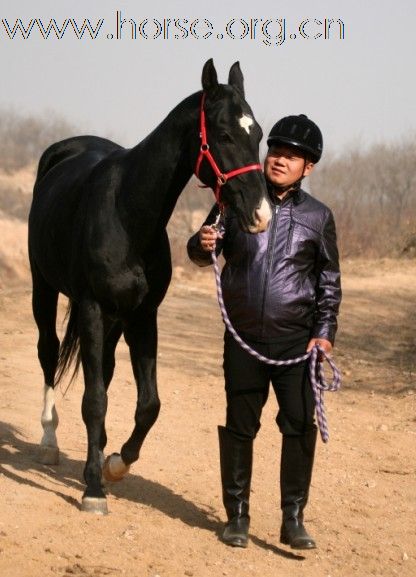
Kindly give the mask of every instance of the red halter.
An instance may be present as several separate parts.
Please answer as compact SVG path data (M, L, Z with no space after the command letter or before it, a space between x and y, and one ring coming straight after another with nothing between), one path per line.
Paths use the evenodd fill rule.
M255 170L262 170L261 164L251 164L244 167L232 170L226 173L222 173L210 152L207 140L204 105L205 101L205 93L203 93L201 101L200 118L200 135L201 141L200 152L197 161L195 170L195 174L199 179L199 172L201 163L204 157L207 159L217 178L216 187L214 191L216 202L221 206L220 195L221 189L226 183L230 179L238 175Z

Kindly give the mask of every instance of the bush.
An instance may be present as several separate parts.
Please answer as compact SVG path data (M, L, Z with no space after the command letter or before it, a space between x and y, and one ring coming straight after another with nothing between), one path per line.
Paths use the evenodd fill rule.
M37 162L44 150L52 143L74 134L74 128L67 122L61 118L53 115L39 117L27 116L21 115L13 111L6 111L4 110L0 112L0 166L1 170L10 173Z
M390 256L403 253L409 241L416 233L416 174L414 168L416 164L416 143L414 139L397 145L377 145L364 152L351 151L341 157L323 160L311 177L311 190L313 195L321 199L332 208L336 219L340 250L343 256L368 256L377 257Z

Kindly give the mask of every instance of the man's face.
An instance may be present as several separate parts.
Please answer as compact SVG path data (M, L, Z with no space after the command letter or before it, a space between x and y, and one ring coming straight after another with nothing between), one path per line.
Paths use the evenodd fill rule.
M273 185L280 187L284 187L292 185L302 177L310 174L314 166L312 162L306 160L300 151L294 147L287 145L272 145L269 149L265 161L264 168L266 179Z

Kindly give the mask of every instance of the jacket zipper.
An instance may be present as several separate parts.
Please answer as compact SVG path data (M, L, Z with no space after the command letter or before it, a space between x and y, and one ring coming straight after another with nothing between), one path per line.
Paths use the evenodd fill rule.
M270 232L268 241L267 250L267 259L266 268L263 281L263 296L262 300L261 321L261 332L263 337L264 329L264 324L265 302L267 291L268 284L273 251L274 247L274 242L276 234L277 228L278 216L279 218L280 205L275 206L275 218L273 219L272 228Z

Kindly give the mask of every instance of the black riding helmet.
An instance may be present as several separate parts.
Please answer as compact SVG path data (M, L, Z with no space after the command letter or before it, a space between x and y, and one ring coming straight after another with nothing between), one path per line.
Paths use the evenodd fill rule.
M318 126L304 114L285 117L278 121L272 128L267 140L267 144L269 147L275 144L286 144L299 149L307 154L313 163L317 163L320 159L322 154L323 144L322 134Z

